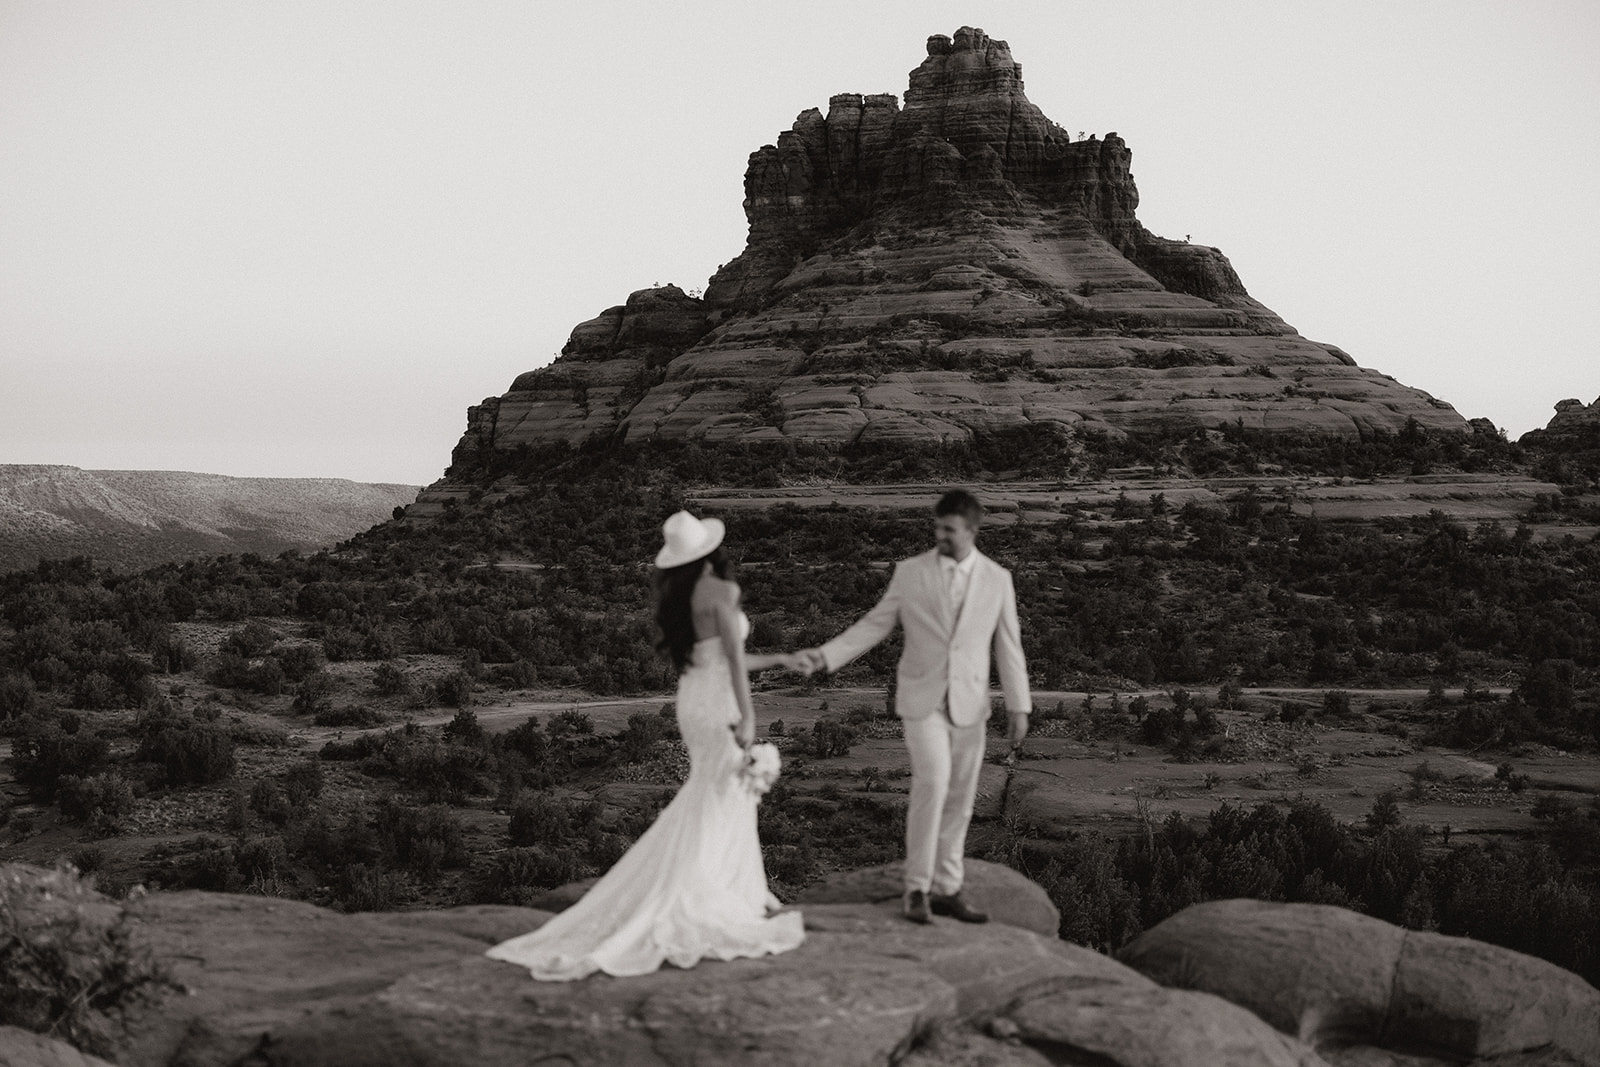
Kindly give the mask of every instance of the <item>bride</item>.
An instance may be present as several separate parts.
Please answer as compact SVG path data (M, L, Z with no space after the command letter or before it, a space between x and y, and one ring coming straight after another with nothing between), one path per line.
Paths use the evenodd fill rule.
M494 946L486 955L526 967L537 980L574 980L599 971L619 977L652 973L665 962L688 968L703 958L728 959L789 951L805 939L800 912L777 912L782 904L768 890L757 830L758 794L742 774L756 730L747 672L777 666L805 670L798 656L746 654L743 647L750 623L739 607L740 592L721 547L725 524L679 511L663 524L665 544L655 559L655 617L662 633L657 645L680 672L675 714L692 766L685 785L633 847L575 904L538 929Z

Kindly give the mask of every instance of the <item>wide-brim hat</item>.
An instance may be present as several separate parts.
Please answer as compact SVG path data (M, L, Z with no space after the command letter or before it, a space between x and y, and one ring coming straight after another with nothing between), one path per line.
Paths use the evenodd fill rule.
M660 569L670 569L702 558L710 554L722 543L725 533L725 525L722 520L713 517L702 520L681 509L669 517L663 524L664 544L655 559L655 566Z

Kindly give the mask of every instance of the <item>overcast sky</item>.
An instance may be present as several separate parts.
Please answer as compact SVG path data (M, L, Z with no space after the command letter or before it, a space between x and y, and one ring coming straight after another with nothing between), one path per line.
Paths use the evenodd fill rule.
M743 248L742 177L748 155L835 92L903 92L928 36L973 24L1010 43L1032 101L1070 132L1121 133L1132 150L1143 224L1158 234L1219 246L1253 294L1304 333L1517 435L1545 423L1558 399L1600 394L1600 2L1556 0L1335 3L863 0L641 2L222 2L0 0L0 462L427 483L441 475L471 405L553 358L574 325L654 283L696 288Z

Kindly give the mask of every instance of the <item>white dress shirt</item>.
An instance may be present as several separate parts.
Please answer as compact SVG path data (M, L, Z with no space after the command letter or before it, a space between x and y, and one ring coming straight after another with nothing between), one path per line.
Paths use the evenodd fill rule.
M939 558L940 570L953 618L959 615L978 555L977 551L971 550L963 560L957 561L952 557L941 554Z

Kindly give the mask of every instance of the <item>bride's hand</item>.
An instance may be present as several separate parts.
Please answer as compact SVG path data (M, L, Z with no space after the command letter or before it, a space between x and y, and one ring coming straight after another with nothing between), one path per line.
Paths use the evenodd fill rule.
M755 741L756 726L753 719L742 719L733 729L735 739L741 748L748 750Z

